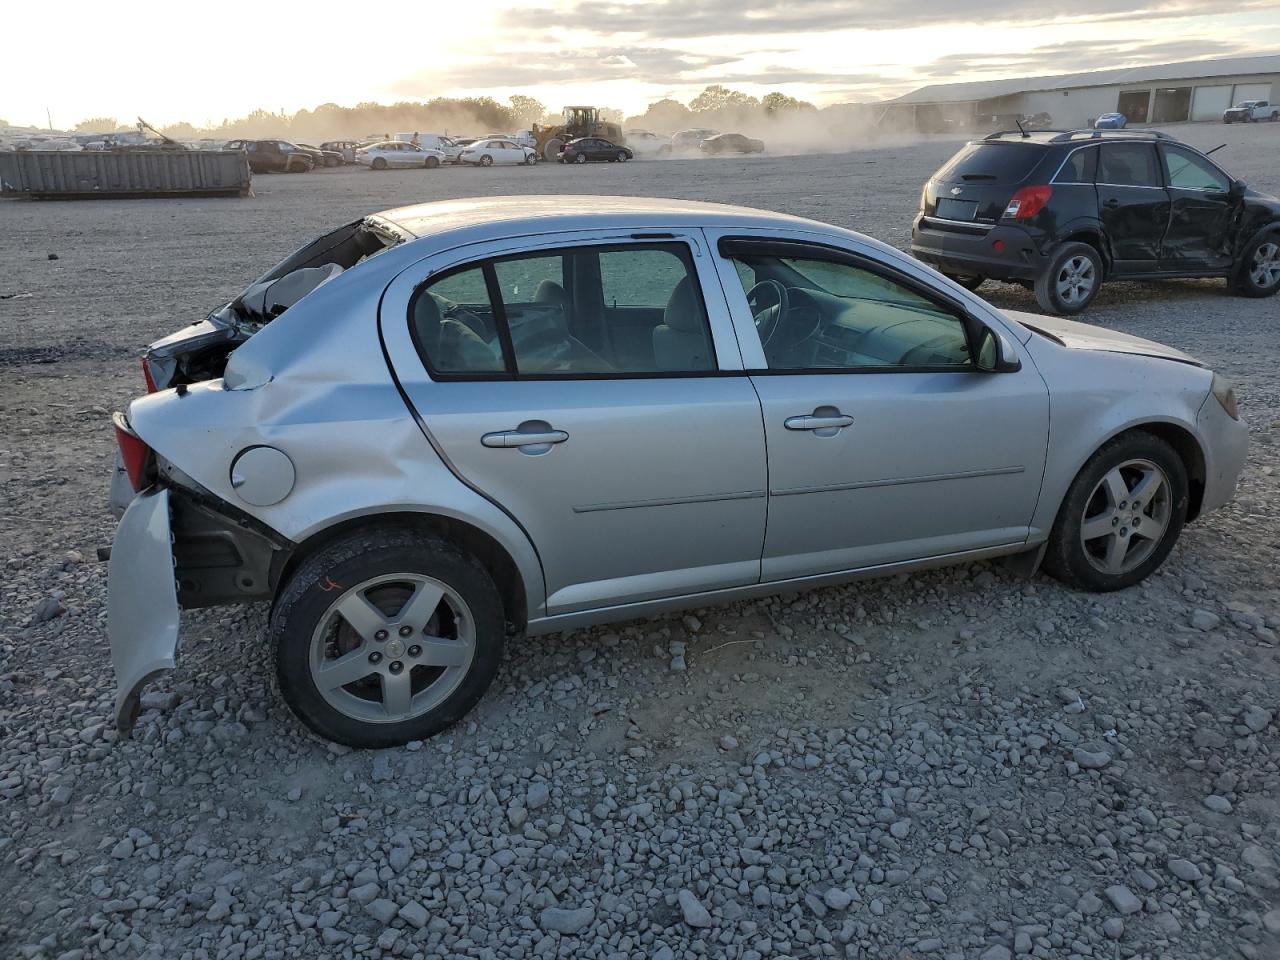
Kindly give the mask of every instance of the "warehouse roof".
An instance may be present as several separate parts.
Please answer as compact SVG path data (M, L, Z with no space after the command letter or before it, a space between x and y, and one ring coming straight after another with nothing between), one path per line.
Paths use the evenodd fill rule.
M1203 60L1040 77L987 80L925 86L889 102L919 104L965 102L996 98L1020 93L1083 87L1154 83L1194 78L1280 73L1280 54L1251 57Z

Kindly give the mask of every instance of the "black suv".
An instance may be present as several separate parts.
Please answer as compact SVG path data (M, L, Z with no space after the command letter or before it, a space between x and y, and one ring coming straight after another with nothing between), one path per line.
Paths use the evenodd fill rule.
M988 278L1017 282L1033 289L1041 308L1050 313L1076 314L1088 307L1104 279L1146 279L1225 277L1233 293L1261 298L1280 291L1280 200L1248 189L1200 152L1158 131L999 132L966 145L925 184L912 234L912 254L972 290Z

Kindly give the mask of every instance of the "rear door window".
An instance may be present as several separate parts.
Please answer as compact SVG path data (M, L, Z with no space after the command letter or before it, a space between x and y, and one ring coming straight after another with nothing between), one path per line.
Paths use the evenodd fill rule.
M410 325L414 343L431 373L452 380L461 377L597 377L680 374L711 371L717 368L708 319L696 272L687 246L677 243L568 248L502 258L450 273L418 290L410 307Z
M1044 147L1037 145L1007 142L968 143L935 175L935 179L952 182L957 181L977 183L1012 184L1024 180L1044 155Z
M1162 183L1156 162L1156 157L1153 145L1144 143L1110 143L1101 145L1097 182L1101 184L1129 186L1160 187Z

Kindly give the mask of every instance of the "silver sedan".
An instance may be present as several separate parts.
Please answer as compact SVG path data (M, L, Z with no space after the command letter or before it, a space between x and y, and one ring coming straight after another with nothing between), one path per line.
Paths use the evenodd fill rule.
M268 601L274 666L285 701L313 731L348 744L379 747L433 735L468 713L497 672L506 639L857 578L1002 556L1083 590L1119 590L1143 580L1165 560L1184 526L1232 498L1248 442L1230 385L1188 355L1149 341L1057 318L1004 313L893 248L827 224L742 208L641 198L517 197L452 201L395 209L348 224L300 249L207 319L151 346L145 360L149 392L115 417L121 456L113 496L123 513L111 557L109 618L120 728L133 724L143 684L175 665L180 608Z

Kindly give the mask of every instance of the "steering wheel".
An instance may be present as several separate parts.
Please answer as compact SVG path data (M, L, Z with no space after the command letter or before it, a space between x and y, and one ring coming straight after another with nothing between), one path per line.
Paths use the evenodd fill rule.
M776 280L768 279L756 283L746 295L747 302L751 308L762 346L767 346L781 325L783 319L790 309L789 295L785 286ZM761 293L771 292L775 301L773 305L760 310L758 303Z

